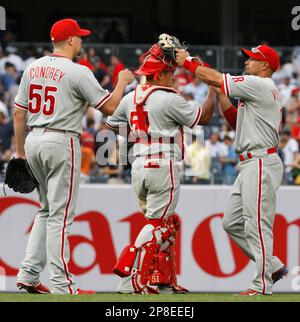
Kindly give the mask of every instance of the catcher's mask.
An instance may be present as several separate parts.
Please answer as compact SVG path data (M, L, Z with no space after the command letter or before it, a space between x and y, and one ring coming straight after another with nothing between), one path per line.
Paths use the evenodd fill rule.
M151 47L141 58L142 63L139 69L133 73L137 76L143 75L148 76L153 76L156 81L158 77L162 71L171 72L175 72L177 67L176 58L176 49L182 49L186 51L187 47L181 44L177 38L167 34L163 34L159 36L159 42Z
M150 50L145 54L141 57L142 63L140 67L140 68L133 73L137 76L145 75L146 76L153 76L156 81L159 75L162 71L175 72L177 66L175 62L173 64L171 61L167 61L163 52L158 44L157 44L153 46L152 46Z

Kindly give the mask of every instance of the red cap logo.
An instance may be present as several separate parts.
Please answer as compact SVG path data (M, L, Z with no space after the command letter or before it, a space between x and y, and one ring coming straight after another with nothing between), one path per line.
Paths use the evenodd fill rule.
M265 45L262 45L251 49L253 50L250 51L244 48L243 47L242 52L244 56L254 58L252 59L268 62L271 68L274 72L278 70L280 66L280 58L276 50L270 47Z
M82 37L87 36L91 34L91 30L81 29L80 27L76 20L70 19L65 19L57 21L53 26L52 26L50 34L51 40L52 42L56 42L63 41L69 38L70 37L75 36Z

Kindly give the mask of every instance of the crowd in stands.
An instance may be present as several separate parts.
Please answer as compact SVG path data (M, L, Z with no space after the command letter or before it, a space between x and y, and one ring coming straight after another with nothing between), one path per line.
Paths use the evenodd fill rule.
M238 156L235 151L234 144L235 134L223 118L222 113L216 101L216 114L210 126L203 128L199 127L194 134L186 137L186 155L182 167L182 182L188 184L217 184L232 185L238 174ZM81 137L82 153L81 183L98 183L119 184L131 182L131 171L130 162L121 166L122 150L126 144L126 152L131 148L127 141L120 137L115 140L113 135L105 125L105 119L101 113L87 106L83 124L83 133ZM283 118L279 152L285 166L284 184L293 185L300 185L300 152L299 148L300 140L300 50L295 48L293 57L285 57L281 68L274 76L274 80L279 90L283 109ZM33 47L28 47L24 55L19 55L14 48L0 48L0 171L4 170L7 163L15 154L15 147L12 118L14 106L14 99L17 93L23 71L36 59L51 53L46 49L37 53ZM112 55L109 64L105 64L94 48L87 48L78 59L77 63L84 65L91 70L102 87L112 91L117 81L119 72L125 68L125 62L121 61L119 57ZM188 101L201 105L207 95L208 87L183 69L178 69L175 78L175 87ZM127 93L135 89L138 83L138 79L126 89ZM128 158L127 152L124 158Z

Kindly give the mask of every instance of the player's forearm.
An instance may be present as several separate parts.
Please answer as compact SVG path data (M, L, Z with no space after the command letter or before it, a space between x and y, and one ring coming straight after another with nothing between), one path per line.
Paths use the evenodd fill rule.
M214 113L215 101L216 95L215 91L211 88L210 88L206 99L202 107L202 113L201 118L198 124L199 125L205 125L209 124L209 123L212 118Z
M25 151L24 147L25 143L26 127L26 112L23 111L19 109L15 109L14 114L14 129L16 144L16 149L17 157L21 158L25 158Z
M125 90L127 86L127 83L122 81L119 81L116 86L109 101L108 101L102 106L101 110L105 115L112 116L116 109L119 105L123 97Z
M237 120L237 114L238 114L237 110L232 104L232 103L228 97L222 94L219 95L220 105L222 110L225 118L230 125L234 130L236 130Z
M230 99L226 96L224 94L220 94L219 96L219 100L221 108L223 112L223 113L230 109L232 107L232 103Z
M223 80L223 75L219 72L217 70L213 69L207 64L199 61L194 58L189 56L184 60L183 67L188 70L194 75L202 81L208 84L209 85L216 87L221 88Z
M195 75L195 76L201 80L209 85L216 87L221 88L223 80L223 78L222 74L215 70L210 68L200 66L196 68Z

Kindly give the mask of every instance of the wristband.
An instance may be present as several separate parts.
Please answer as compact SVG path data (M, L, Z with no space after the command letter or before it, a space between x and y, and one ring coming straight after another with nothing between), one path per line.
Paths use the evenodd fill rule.
M237 120L238 112L237 107L236 109L233 105L223 113L225 118L233 129L236 130Z
M203 63L202 63L190 56L188 57L187 57L184 63L183 67L188 70L193 74L194 74L196 70L199 66L203 66Z

